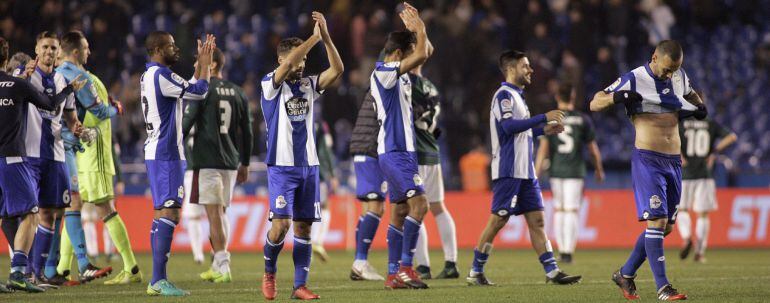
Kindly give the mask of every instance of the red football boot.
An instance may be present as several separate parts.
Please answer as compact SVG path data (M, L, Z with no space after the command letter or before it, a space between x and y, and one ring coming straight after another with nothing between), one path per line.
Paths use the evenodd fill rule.
M277 291L275 279L275 273L264 273L262 281L262 292L265 299L270 300L274 300L277 295Z

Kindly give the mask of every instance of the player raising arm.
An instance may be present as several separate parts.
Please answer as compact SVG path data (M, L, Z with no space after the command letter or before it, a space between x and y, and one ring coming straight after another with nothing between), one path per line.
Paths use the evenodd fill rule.
M621 289L626 299L639 299L634 281L638 269L646 259L649 261L657 288L657 295L660 300L682 300L688 298L671 286L666 276L663 238L670 233L676 220L677 208L680 201L681 189L681 171L680 140L678 126L679 120L690 115L703 120L707 114L706 107L692 88L685 72L681 67L683 60L683 52L680 44L672 40L665 40L658 44L650 62L623 75L614 83L602 91L596 93L590 104L591 111L602 111L615 104L623 104L633 124L636 134L632 160L632 176L638 221L646 221L648 227L639 236L635 246L627 262L611 278Z
M319 200L319 163L313 131L313 103L343 72L342 62L330 38L324 17L319 12L313 12L313 18L316 22L313 35L304 41L298 38L288 38L281 41L277 49L279 67L274 71L264 76L261 82L262 91L261 104L268 134L266 163L268 167L268 189L270 200L270 214L269 218L272 222L264 247L265 271L262 282L262 291L265 298L269 300L275 299L277 292L275 276L277 269L277 259L282 248L285 237L293 223L294 235L293 255L295 271L292 298L307 300L320 298L306 287L311 255L310 233L312 224L321 220L321 208ZM330 67L319 76L303 76L307 54L313 46L323 39L328 56Z
M215 44L214 35L208 35L204 43L198 40L198 68L195 76L197 80L194 84L187 81L171 71L169 67L179 61L180 51L174 42L174 38L168 32L156 31L149 34L145 43L150 60L146 65L146 70L141 78L141 100L147 135L145 146L145 159L155 212L151 228L151 243L153 259L153 275L146 291L148 295L181 296L190 294L167 280L166 269L175 227L179 223L180 210L185 193L183 185L184 172L186 164L183 149L182 122L183 114L183 99L198 101L203 100L208 92L210 76L210 65Z

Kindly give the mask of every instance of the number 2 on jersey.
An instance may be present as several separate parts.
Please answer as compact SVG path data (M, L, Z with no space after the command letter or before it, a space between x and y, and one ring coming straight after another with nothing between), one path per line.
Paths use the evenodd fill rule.
M232 108L230 104L227 100L219 100L220 116L220 134L227 134L231 123Z

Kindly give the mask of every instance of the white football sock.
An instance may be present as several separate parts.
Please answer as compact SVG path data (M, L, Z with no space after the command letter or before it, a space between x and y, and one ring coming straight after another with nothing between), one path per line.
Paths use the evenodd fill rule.
M202 220L199 218L190 218L186 220L186 227L190 240L190 244L193 255L195 261L203 261L204 259L203 249L202 228Z
M214 253L214 260L212 264L212 270L219 273L230 273L230 253L224 250Z
M564 245L564 222L563 218L565 212L556 210L554 214L554 228L555 240L557 243L560 253L565 253L566 249Z
M329 209L323 209L321 212L321 216L322 222L321 220L320 228L316 242L323 246L325 240L330 228L331 217L331 213Z
M678 230L682 239L686 241L686 240L691 239L691 218L688 211L680 211L677 216L676 223Z
M112 240L111 241L111 236L107 227L103 226L102 230L103 238L103 251L105 255L107 255L112 254L114 250L114 246Z
M418 240L417 239L416 250L414 256L414 264L418 266L422 265L430 267L430 263L428 247L428 237L427 230L424 223L420 225Z
M707 217L698 217L696 224L697 250L696 252L702 256L705 252L706 248L710 229L710 219Z
M564 238L564 248L562 251L562 246L560 246L560 252L564 251L566 253L570 254L574 253L577 242L579 221L578 223L578 213L574 211L563 212Z
M96 224L91 221L82 221L83 229L85 237L86 243L87 254L92 257L97 257L99 253L98 236L97 238Z
M437 225L441 240L443 250L446 261L457 262L457 249L456 228L455 223L451 215L446 211L434 217Z
M229 218L227 214L228 213L224 213L221 219L222 222L225 235L225 245L224 250L227 251L231 240L231 228Z

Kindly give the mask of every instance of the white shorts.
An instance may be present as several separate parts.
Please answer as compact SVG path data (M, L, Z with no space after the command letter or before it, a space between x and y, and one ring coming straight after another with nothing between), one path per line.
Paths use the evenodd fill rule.
M327 181L320 181L319 184L319 191L320 201L322 206L326 205L328 203L329 195L329 187L330 187Z
M186 170L184 177L184 186L186 195L184 195L182 210L182 216L185 218L196 218L206 215L205 209L202 205L190 203L191 191L192 190L193 172L192 170Z
M682 180L682 188L681 201L679 207L680 210L692 210L696 212L707 212L717 210L716 192L714 179L708 178L703 179Z
M429 203L436 203L444 201L444 186L442 174L441 166L437 164L438 165L419 165L418 171L424 182L425 196Z
M96 205L92 203L82 203L81 214L81 218L83 221L92 222L99 220L98 213L96 207Z
M562 209L566 211L574 211L579 210L581 201L583 197L584 181L583 179L573 178L550 178L550 183L553 195L554 203L554 207L558 209Z

